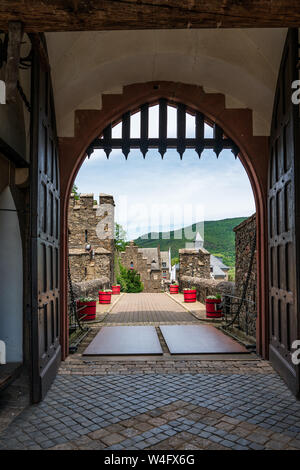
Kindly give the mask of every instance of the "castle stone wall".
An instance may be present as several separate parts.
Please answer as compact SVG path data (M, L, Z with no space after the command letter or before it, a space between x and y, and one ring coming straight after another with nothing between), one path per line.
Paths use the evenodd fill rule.
M133 263L133 269L137 271L140 275L140 278L144 285L144 289L143 291L148 293L155 292L161 292L162 286L161 280L162 280L161 270L152 270L151 265L152 264L148 262L147 258L143 257L142 253L138 251L139 247L132 244L126 246L126 250L120 254L121 264L128 269L132 268L131 267L131 263Z
M179 281L181 276L189 276L198 278L209 279L211 278L210 273L210 253L203 248L197 249L180 249L179 252L179 275L178 273Z
M255 214L250 217L234 228L235 236L236 258L235 283L235 294L238 298L242 296L244 286L247 276L249 268L251 255L252 243L256 230L256 216ZM254 259L249 281L246 297L250 302L244 304L241 311L240 320L241 326L244 331L251 336L256 337L256 300L257 274L256 251L255 251Z
M94 194L81 194L78 200L72 193L69 202L68 224L69 230L69 254L71 275L74 281L79 282L104 277L108 277L112 284L114 281L114 200L112 195L100 194L98 205L94 203ZM93 258L85 249L87 244L91 245L91 250L94 254Z

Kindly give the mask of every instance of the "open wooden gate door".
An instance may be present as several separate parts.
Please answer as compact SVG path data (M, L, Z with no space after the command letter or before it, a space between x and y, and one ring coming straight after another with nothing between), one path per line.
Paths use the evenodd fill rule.
M32 401L36 403L44 397L56 374L60 363L61 349L59 340L60 330L59 289L59 232L60 224L59 159L58 161L56 125L50 73L46 48L42 36L35 35L32 37L33 47L32 82L32 132L31 155L32 160L31 173L31 254L32 292L31 318L32 376Z
M270 359L274 367L284 379L294 394L300 396L300 366L293 363L292 357L293 349L292 345L294 340L300 339L299 282L300 269L299 254L300 221L299 216L300 179L299 168L300 162L299 123L299 106L292 103L292 82L298 79L298 29L290 29L288 32L279 73L275 97L272 122L270 142L269 185L268 204L269 226L269 295Z

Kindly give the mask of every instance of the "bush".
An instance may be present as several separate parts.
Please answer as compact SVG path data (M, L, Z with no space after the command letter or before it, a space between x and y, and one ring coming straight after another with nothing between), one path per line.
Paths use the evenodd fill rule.
M142 282L141 282L139 273L138 273L134 270L125 268L121 263L119 260L119 273L117 277L117 281L120 286L120 290L123 292L131 293L135 293L142 292L144 287Z

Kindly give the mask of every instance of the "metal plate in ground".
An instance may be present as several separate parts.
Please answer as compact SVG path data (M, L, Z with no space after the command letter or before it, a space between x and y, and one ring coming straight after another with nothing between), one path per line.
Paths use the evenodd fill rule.
M242 346L237 342L214 327L209 325L170 325L166 326L160 326L160 329L171 354L212 354L216 353L220 354L237 353L248 353L247 349Z
M115 327L103 327L84 352L83 355L87 356L96 355L152 355L163 354L163 353L156 330L154 326L117 326Z

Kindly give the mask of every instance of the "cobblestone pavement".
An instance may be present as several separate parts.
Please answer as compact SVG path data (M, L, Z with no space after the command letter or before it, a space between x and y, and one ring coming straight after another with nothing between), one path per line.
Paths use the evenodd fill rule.
M152 449L174 450L213 449L300 449L300 402L295 399L268 362L259 359L255 354L206 356L171 356L157 328L164 353L161 357L84 358L81 353L106 321L92 329L76 354L70 356L62 364L58 375L43 402L28 407L0 429L0 449ZM124 324L140 324L145 318L159 324L167 318L174 325L174 315L180 316L179 324L186 315L192 317L192 323L199 322L165 294L151 294L151 299L145 294L123 296L108 315L114 320L121 318ZM128 304L135 305L132 317Z
M275 374L263 374L259 375L237 374L227 375L226 374L149 374L126 375L88 376L59 375L42 403L29 407L12 422L5 431L0 434L0 449L163 449L167 450L188 449L300 449L300 403L296 401L279 377Z

